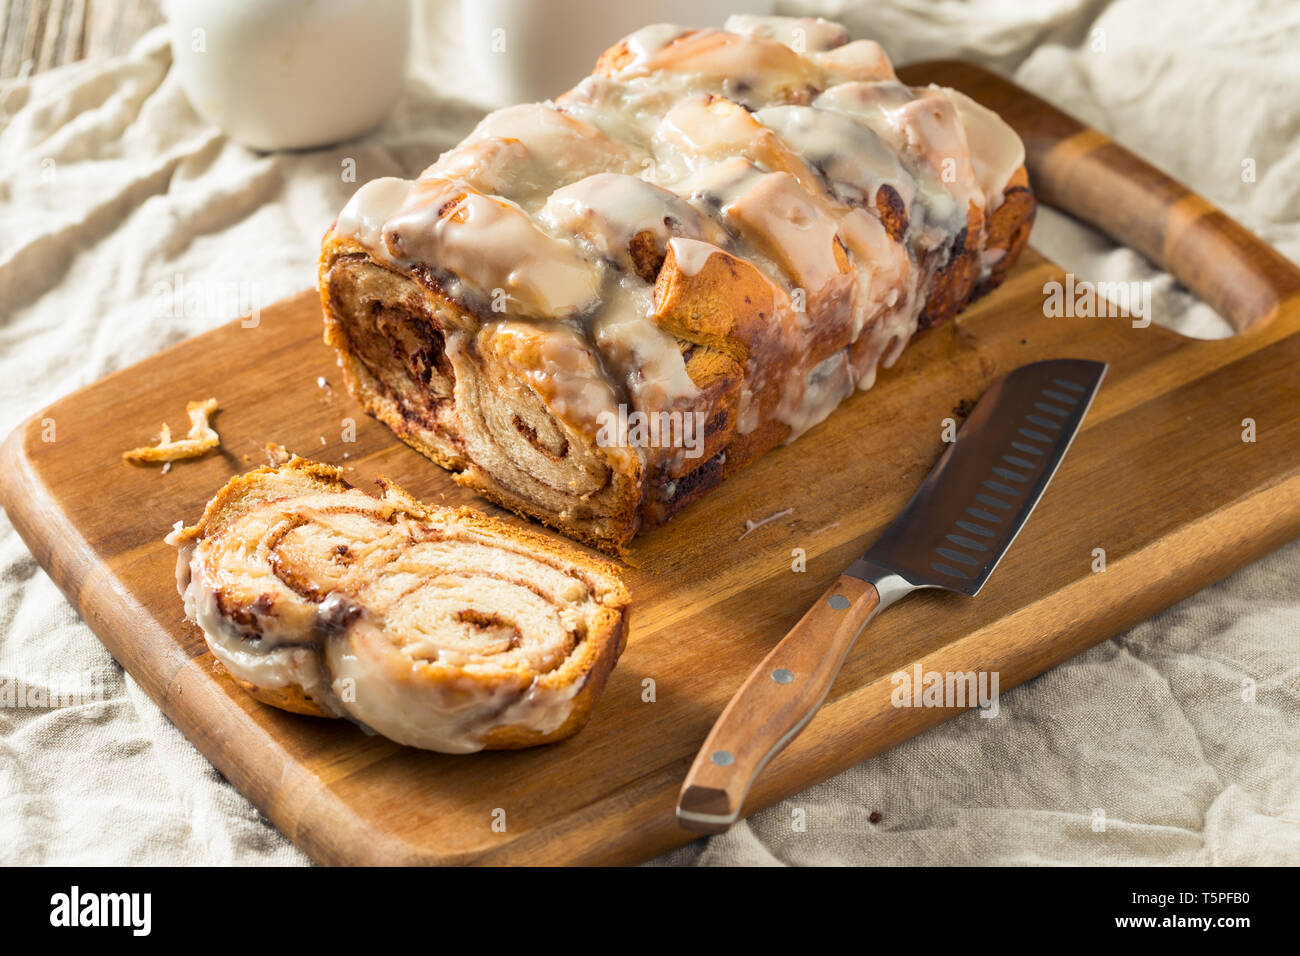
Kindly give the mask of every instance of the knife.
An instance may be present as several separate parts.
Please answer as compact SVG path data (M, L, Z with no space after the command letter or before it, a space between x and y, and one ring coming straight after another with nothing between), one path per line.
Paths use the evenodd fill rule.
M682 828L707 833L725 832L738 818L751 784L770 759L799 734L820 707L856 638L871 618L912 591L936 587L972 597L977 594L1027 520L1071 444L1108 368L1104 362L1063 358L1029 364L1006 375L987 390L913 497L867 552L848 567L751 674L717 720L689 770L678 799L676 816Z

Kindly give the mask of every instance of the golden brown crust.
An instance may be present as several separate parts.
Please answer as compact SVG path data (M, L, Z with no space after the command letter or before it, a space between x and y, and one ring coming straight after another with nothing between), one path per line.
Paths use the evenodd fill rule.
M656 459L656 474L663 479L685 475L723 450L734 439L738 424L737 419L744 381L744 367L730 356L705 346L681 341L686 370L699 392L687 412L697 412L703 415L704 429L703 442L695 459L665 454Z
M1029 185L1027 170L1022 165L1011 178L1004 190L1003 201L988 218L986 245L987 254L1000 254L989 274L981 280L972 298L985 294L1000 285L1027 242L1035 219L1037 204Z
M924 264L931 276L929 291L918 321L918 330L924 330L949 320L961 310L970 299L981 270L981 240L983 225L983 213L972 205L966 226L953 240L951 244L932 253L933 263Z
M611 76L619 72L633 60L634 55L626 40L621 40L616 44L606 49L598 59L593 70L593 75L604 76Z
M588 722L596 701L600 696L617 661L625 648L630 611L625 609L615 620L611 614L605 624L610 633L610 637L589 644L595 651L582 663L586 676L581 690L573 699L571 710L564 723L554 731L542 733L515 724L494 728L485 737L484 750L511 750L557 742L575 734Z
M341 468L297 457L280 466L263 466L234 477L209 501L199 522L178 532L169 539L173 544L195 540L222 530L234 519L265 501L322 491L346 490L352 487L343 479Z
M653 321L663 329L682 341L703 345L729 356L742 366L746 363L753 348L765 338L777 313L780 293L776 286L751 263L719 248L710 254L695 271L682 269L671 244L655 284Z
M230 674L218 661L214 668L220 673L224 673L255 700L278 709L301 715L333 719L336 715L329 713L297 684L277 688L261 687L251 682L239 679Z

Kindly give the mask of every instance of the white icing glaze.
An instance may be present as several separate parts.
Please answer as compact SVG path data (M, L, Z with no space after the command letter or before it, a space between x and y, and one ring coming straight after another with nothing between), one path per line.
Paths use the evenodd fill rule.
M778 410L778 418L790 426L793 433L801 434L822 421L846 398L854 392L855 383L846 352L842 350L836 352L809 371L797 402L783 404ZM794 394L793 390L787 390L786 397Z
M756 35L777 41L799 53L817 53L830 50L847 43L850 35L843 25L820 18L804 17L764 16L748 14L733 14L724 22L724 30L734 33Z
M826 177L835 196L843 202L874 206L878 189L885 184L898 192L905 206L910 207L915 197L916 187L912 178L902 166L895 151L873 130L849 116L828 110L802 106L781 105L757 111L753 118L774 131L786 143Z
M1006 186L1014 173L1025 163L1025 152L1023 143L1008 124L996 113L957 90L935 87L954 103L964 127L975 177L984 195L986 208L992 212L1001 203Z
M886 326L889 334L906 341L915 330L917 317L910 307L910 297L905 290L914 289L921 280L921 272L914 268L904 246L891 240L879 220L859 207L844 214L839 223L839 235L852 255L857 278L857 284L852 338L856 340L870 319L875 318L877 326Z
M754 34L738 34L708 28L680 36L641 59L634 59L616 71L615 76L624 79L648 75L660 71L690 77L689 91L711 89L747 105L764 104L778 98L799 97L815 87L818 76L816 68L812 62L778 41Z
M507 320L486 325L480 337L491 341L497 358L509 364L521 378L529 384L556 417L574 427L593 433L605 414L617 414L618 397L587 338L565 324L546 325Z
M748 362L738 418L743 434L771 415L790 425L793 438L820 418L828 396L843 395L845 380L868 388L879 364L890 364L915 331L930 270L943 262L953 237L1001 202L1003 187L1024 159L1023 144L998 116L954 90L903 86L878 43L849 39L840 25L810 18L735 16L724 30L690 30L660 23L634 33L594 74L555 102L514 107L487 116L463 144L439 158L395 211L403 187L393 182L342 215L337 229L373 246L387 213L384 252L406 268L420 262L448 276L446 291L482 301L496 288L507 289L509 319L564 320L597 351L604 370L637 401L670 403L691 394L678 348L644 316L642 275L672 247L677 270L694 276L720 248L749 261L782 290L766 348L780 357ZM604 404L582 362L546 361L533 378L574 375L577 383L547 386L567 413L583 418ZM900 241L885 230L877 204L883 185L897 193L906 230ZM856 348L837 365L819 344L842 328ZM451 189L466 192L454 216L439 211ZM806 311L791 304L806 294ZM638 377L628 363L646 365Z
M968 205L974 202L978 209L984 207L984 193L975 184L963 128L952 101L936 91L923 91L920 97L902 84L851 82L832 87L818 96L814 103L817 108L836 111L859 120L883 138L907 166L918 187L928 220L953 233L964 225Z
M752 389L747 386L742 389L737 412L737 431L742 435L747 435L751 433L759 426L761 408L756 400Z
M980 261L981 270L980 275L981 279L986 279L993 271L1006 255L1006 251L1002 249L981 250Z
M669 239L674 235L707 238L715 242L727 242L726 232L710 218L704 215L675 193L643 180L624 175L602 172L556 190L539 213L538 220L553 235L573 235L588 245L594 254L613 263L623 272L636 273L631 250L634 236L648 234L659 257L665 254Z
M657 172L661 179L679 179L705 166L739 155L745 155L759 128L748 111L728 99L705 94L695 94L682 99L670 109L655 129L651 142L658 165Z
M689 276L696 276L704 266L710 256L717 252L725 251L714 244L686 237L677 237L670 240L669 245L673 253L678 270L683 274Z
M825 87L833 86L844 82L857 81L897 82L897 77L883 47L877 42L870 40L858 40L813 56L822 71Z
M789 173L764 173L746 189L722 205L722 212L730 225L780 266L793 285L804 290L810 298L844 274L835 253L841 248L838 241L838 223L824 212Z
M623 70L634 70L642 67L667 46L687 32L686 28L674 24L661 23L649 25L638 30L626 37L624 42L631 57L630 61L623 65Z
M561 688L544 688L535 682L521 693L516 687L503 683L487 689L469 680L431 679L433 674L450 669L445 665L414 660L388 642L369 620L360 622L326 643L325 660L335 677L333 686L354 688L356 700L350 704L349 716L398 743L453 754L473 753L483 749L483 729L492 725L519 725L543 734L557 730L570 715L573 699L581 689L580 681ZM409 673L409 679L394 680L395 673Z
M662 330L649 319L654 310L651 286L630 276L622 281L630 287L622 290L623 294L611 299L619 306L603 313L594 326L594 340L607 364L623 380L638 410L652 412L687 405L700 394L689 375L676 339ZM692 242L696 240L673 239L673 243Z
M399 259L430 263L469 283L483 300L491 300L503 291L514 312L537 317L560 317L578 314L596 305L600 280L599 270L570 243L549 236L517 205L447 180L429 179L419 181L401 208L387 222L384 231L386 246Z
M273 636L252 639L220 612L215 585L209 578L203 556L192 542L181 547L177 560L186 563L189 571L184 587L180 590L187 616L201 628L210 651L235 678L270 690L298 685L327 711L337 716L345 714L342 703L336 698L319 666L319 659L315 649L298 642L276 643Z
M650 132L676 100L687 93L688 79L673 76L663 83L658 75L627 79L597 75L587 77L562 97L561 108L570 115L583 119L613 139L632 144L648 144ZM647 178L658 179L653 169L648 169Z
M353 195L338 216L335 228L339 233L353 237L367 247L371 252L387 258L389 253L383 242L383 231L385 223L394 215L404 202L411 189L411 182L403 179L386 177L373 180L361 186Z
M463 170L456 159L463 154L473 158L473 165L464 171L481 178L493 164L501 166L504 174L497 194L526 206L542 201L556 189L597 172L637 173L649 158L644 151L612 138L588 121L560 110L549 102L513 106L489 114L457 149L445 154L422 175L426 177L456 178ZM489 144L505 146L481 155L481 147Z

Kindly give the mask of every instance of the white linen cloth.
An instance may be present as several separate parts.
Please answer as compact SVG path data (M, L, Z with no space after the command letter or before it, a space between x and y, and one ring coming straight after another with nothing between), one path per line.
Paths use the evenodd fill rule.
M656 861L665 864L1064 863L1300 863L1300 544L1295 544L1004 696L997 720L967 714L742 823L727 835L693 843ZM362 141L310 152L259 156L197 119L177 84L163 32L150 33L122 60L75 65L0 86L0 424L4 431L61 395L239 313L311 285L318 238L355 187L339 175L345 159L355 160L357 183L385 175L413 175L466 133L480 115L448 11L434 10L444 59L422 63L391 120ZM1049 0L1035 4L908 0L838 3L780 4L781 12L816 10L882 42L897 62L953 55L991 64L1180 177L1292 257L1300 258L1300 7L1283 1L1246 3ZM116 664L35 563L5 517L0 519L0 863L304 863L307 859L217 773ZM1060 215L1043 211L1032 241L1038 248L1084 278L1153 280L1155 321L1198 335L1226 334L1220 319L1147 262ZM242 289L228 302L196 301L179 316L159 307L159 285ZM9 707L5 687L77 697ZM1242 181L1244 159L1256 161L1255 182Z

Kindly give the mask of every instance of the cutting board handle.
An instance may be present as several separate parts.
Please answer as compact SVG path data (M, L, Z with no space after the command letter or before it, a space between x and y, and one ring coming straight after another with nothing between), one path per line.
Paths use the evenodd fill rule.
M1100 133L990 70L960 61L932 61L898 71L908 83L934 83L958 89L1001 115L1024 139L1028 174L1038 199L1097 228L1115 240L1138 251L1169 272L1213 308L1239 332L1272 318L1286 299L1300 292L1300 268L1207 200Z

